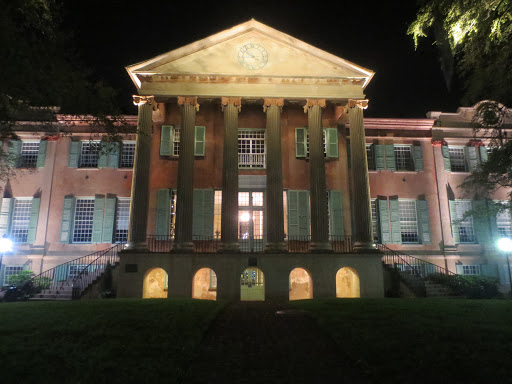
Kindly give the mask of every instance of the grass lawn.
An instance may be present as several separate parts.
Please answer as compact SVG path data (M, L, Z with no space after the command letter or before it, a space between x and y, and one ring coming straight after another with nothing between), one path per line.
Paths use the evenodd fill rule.
M172 382L182 377L186 365L212 319L225 304L220 302L189 300L122 300L118 299L75 302L33 302L0 304L0 381L6 383L127 383Z
M512 301L508 300L376 299L333 299L329 300L312 300L293 302L293 306L310 311L324 330L333 337L351 362L360 368L368 378L380 383L512 383Z

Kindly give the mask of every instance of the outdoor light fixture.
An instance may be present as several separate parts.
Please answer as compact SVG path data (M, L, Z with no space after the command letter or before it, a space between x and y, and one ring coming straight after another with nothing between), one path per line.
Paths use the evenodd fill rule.
M512 296L512 278L510 268L509 255L512 251L512 240L509 238L501 238L498 242L498 248L505 253L507 261L507 265L508 271L509 281L511 289L510 293Z

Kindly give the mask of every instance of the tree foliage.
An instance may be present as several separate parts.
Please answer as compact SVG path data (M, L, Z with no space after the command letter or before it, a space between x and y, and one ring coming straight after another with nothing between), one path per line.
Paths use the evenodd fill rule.
M407 33L413 36L416 49L421 38L432 36L439 49L441 65L448 87L455 71L459 74L465 82L466 92L463 102L472 104L483 99L499 100L505 104L512 104L512 42L512 0L423 0L415 20L410 25Z

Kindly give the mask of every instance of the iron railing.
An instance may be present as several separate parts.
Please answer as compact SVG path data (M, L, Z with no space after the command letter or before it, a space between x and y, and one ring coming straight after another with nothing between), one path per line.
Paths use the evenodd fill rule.
M33 293L39 293L43 290L54 290L64 286L73 286L73 281L85 272L92 271L92 266L98 269L98 273L103 273L106 263L103 264L99 261L104 259L106 255L108 260L112 265L119 260L117 254L119 250L123 249L124 244L119 244L110 248L87 255L56 266L35 276L24 284L22 288L32 283L32 289Z
M147 235L147 244L150 252L163 253L170 252L173 248L174 244L174 240L171 236L165 235ZM213 237L193 236L194 252L199 253L213 253L218 251L221 246L221 241L219 236ZM311 236L287 236L285 240L286 250L291 253L310 253ZM244 239L239 239L240 249L240 253L259 253L264 252L265 244L265 239L261 236L252 236ZM351 236L329 236L329 242L331 243L332 249L335 253L349 253L353 251Z
M465 281L464 277L456 274L444 268L431 263L403 253L393 250L382 244L377 244L377 248L384 254L382 258L384 264L397 270L403 280L413 291L417 295L422 297L426 296L425 280L429 280L433 282L441 284L451 288L454 294L462 294Z

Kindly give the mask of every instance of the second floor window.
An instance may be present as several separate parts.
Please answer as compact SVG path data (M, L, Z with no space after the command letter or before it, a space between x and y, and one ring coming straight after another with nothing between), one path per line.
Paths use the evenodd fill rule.
M402 243L419 243L418 232L418 226L416 204L415 200L399 200L400 226Z
M79 167L90 168L94 168L98 166L98 159L100 148L100 141L83 141L81 146L81 150L79 163Z
M117 202L116 213L116 219L114 239L115 243L127 243L129 224L130 198L118 198Z
M414 166L411 151L411 146L407 145L395 145L394 148L395 161L396 171L410 171L414 170Z
M239 168L265 168L266 162L266 155L265 134L265 130L239 130L238 135L238 156Z
M472 216L468 216L464 217L465 213L471 210L472 206L471 201L467 200L460 200L455 202L456 216L457 226L460 243L475 243L475 236Z
M134 163L135 149L135 142L123 142L122 147L120 165L121 168L132 168Z
M35 167L37 164L40 142L27 142L23 141L22 144L20 158L20 167Z
M92 239L94 206L95 204L94 198L77 198L76 201L74 221L72 243L90 243Z
M464 147L449 147L449 153L451 168L451 172L467 172L468 170L466 159L465 151Z

